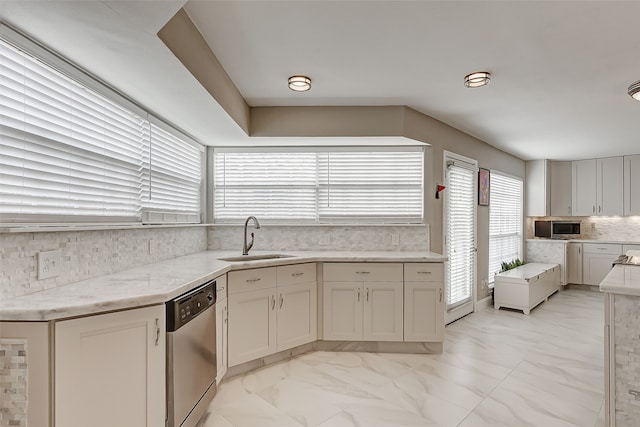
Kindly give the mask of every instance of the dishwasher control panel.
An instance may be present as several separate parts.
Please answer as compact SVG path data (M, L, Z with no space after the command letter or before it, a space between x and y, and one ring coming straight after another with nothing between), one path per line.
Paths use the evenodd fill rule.
M166 303L166 312L167 332L172 332L180 328L216 302L216 281L212 280Z

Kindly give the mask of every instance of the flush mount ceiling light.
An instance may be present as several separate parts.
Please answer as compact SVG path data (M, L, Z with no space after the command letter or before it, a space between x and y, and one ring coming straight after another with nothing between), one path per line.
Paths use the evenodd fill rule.
M311 81L310 77L299 75L289 77L288 81L288 85L290 89L294 91L301 92L310 90L311 86Z
M471 88L481 87L489 84L491 77L489 72L475 72L465 76L464 81L465 86Z
M633 98L636 100L640 101L640 80L636 82L629 86L628 90L628 94Z

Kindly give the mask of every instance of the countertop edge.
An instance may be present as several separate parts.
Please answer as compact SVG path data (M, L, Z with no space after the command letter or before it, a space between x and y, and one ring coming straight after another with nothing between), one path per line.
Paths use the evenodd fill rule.
M599 288L600 292L615 294L636 296L640 296L640 266L614 265L614 266L600 283Z

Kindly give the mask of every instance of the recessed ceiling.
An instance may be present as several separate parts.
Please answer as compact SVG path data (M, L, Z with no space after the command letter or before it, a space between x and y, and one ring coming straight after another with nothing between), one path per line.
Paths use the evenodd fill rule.
M247 102L252 106L359 105L406 105L524 159L546 158L563 160L640 153L639 135L640 105L626 94L629 85L640 79L640 28L635 21L640 12L640 2L584 1L269 1L223 1L103 2L67 1L30 2L2 0L0 17L44 42L209 145L248 139L154 34L183 6ZM475 71L491 72L491 85L475 89L464 88L463 76ZM289 75L306 74L314 81L311 91L296 94L286 86Z

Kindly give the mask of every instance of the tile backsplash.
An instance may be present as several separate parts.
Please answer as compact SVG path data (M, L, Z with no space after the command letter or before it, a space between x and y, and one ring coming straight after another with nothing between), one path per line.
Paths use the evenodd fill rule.
M136 266L173 258L205 250L207 246L207 228L200 226L196 227L155 228L144 229L22 233L0 233L0 299L18 296L127 269ZM37 276L37 252L61 250L61 274L57 277L41 280Z
M322 251L327 250L346 251L350 250L367 251L428 251L430 247L429 230L429 225L415 226L310 226L281 226L263 225L261 229L255 230L250 225L250 229L255 235L254 250L292 251L301 250ZM243 226L210 226L209 231L209 250L235 250L241 253L243 242ZM398 245L393 244L393 235L397 235Z
M640 216L632 216L628 217L566 217L536 218L532 217L528 218L526 222L528 238L534 238L534 220L541 219L548 220L579 221L581 224L581 232L580 239L593 240L625 241L634 242L640 242Z

